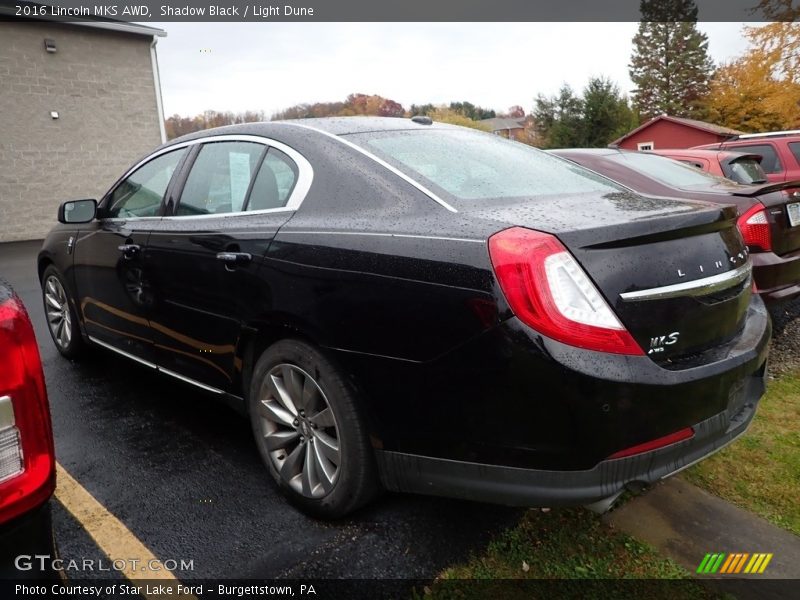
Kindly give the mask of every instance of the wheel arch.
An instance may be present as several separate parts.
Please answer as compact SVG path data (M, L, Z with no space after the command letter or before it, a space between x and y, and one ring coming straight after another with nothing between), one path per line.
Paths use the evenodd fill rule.
M253 321L243 326L237 349L237 361L241 361L241 378L242 396L247 404L253 370L257 361L266 349L281 340L292 339L307 343L323 354L328 361L345 375L355 391L359 409L365 420L369 431L377 437L378 425L375 414L371 409L366 393L357 373L340 361L339 354L331 350L331 346L325 343L325 335L312 325L304 322L290 314L274 314Z
M283 339L298 339L324 351L324 346L319 342L320 336L310 325L288 314L276 314L262 316L244 325L237 346L236 359L241 365L241 382L243 397L247 398L252 377L253 369L257 360L265 350L275 343Z
M40 255L37 260L37 265L38 279L41 285L44 274L44 271L51 265L55 265L55 261L48 255Z

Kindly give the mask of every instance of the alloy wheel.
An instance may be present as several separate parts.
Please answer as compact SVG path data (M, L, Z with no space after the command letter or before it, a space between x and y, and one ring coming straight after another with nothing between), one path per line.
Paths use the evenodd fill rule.
M70 344L72 337L72 322L66 293L62 284L58 277L51 275L45 280L44 291L45 307L48 324L50 331L55 342L61 349L66 349Z
M262 383L257 406L261 423L261 433L272 463L282 480L294 490L307 498L320 498L329 493L336 482L341 464L340 440L336 422L330 406L322 390L313 377L295 365L279 364L270 370Z

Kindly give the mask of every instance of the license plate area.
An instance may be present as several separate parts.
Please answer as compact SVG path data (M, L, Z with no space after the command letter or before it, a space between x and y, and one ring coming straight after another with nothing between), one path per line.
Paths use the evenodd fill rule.
M800 201L795 203L791 203L786 205L787 213L790 226L793 227L800 225Z

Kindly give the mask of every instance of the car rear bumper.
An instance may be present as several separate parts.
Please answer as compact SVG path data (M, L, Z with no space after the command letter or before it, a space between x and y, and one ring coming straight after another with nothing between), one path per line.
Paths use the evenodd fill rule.
M755 252L750 255L753 263L753 274L757 289L763 300L768 303L772 303L790 300L800 295L800 250L793 253L779 256L771 252Z
M757 404L765 389L766 361L756 372L750 375L736 397L732 397L728 409L693 426L694 437L661 448L627 457L604 460L587 470L551 470L531 469L444 459L379 450L376 453L383 484L389 490L433 495L519 506L573 505L599 503L605 500L614 499L628 487L652 484L684 469L718 451L744 433L754 417Z
M590 504L619 494L627 485L652 483L713 453L746 431L765 389L764 382L771 328L764 302L754 296L740 333L727 343L673 364L658 363L647 356L629 356L587 351L547 339L514 318L434 365L410 367L397 382L399 398L378 406L393 407L394 424L405 422L384 437L372 436L383 483L389 489L519 505ZM692 427L693 437L667 446L621 458L610 457ZM404 382L417 382L414 387L403 387Z
M58 558L57 550L53 534L50 503L49 501L40 507L0 527L0 580L60 580L60 573L52 567L52 560ZM33 558L44 556L50 558L43 561Z

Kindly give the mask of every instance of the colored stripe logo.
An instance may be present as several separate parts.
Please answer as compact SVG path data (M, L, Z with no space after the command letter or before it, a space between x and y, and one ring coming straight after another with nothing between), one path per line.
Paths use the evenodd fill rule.
M724 553L707 553L696 570L697 574L762 574L773 557L773 553L732 553L728 554Z

